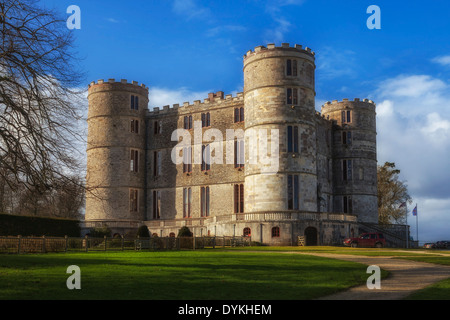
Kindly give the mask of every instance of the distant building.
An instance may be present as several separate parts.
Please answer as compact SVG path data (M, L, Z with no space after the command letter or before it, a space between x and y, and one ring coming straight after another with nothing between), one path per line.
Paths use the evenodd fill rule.
M253 241L274 245L296 244L299 236L304 236L307 244L341 244L344 237L358 234L358 222L377 223L377 163L375 103L360 99L326 102L319 113L315 109L315 54L308 48L283 44L279 47L270 45L257 47L244 56L244 92L233 97L222 92L212 93L203 101L148 110L148 88L135 82L109 80L90 83L89 91L87 170L86 227L109 226L115 233L124 233L145 224L153 235L175 237L182 226L188 226L195 235L240 236L251 236ZM177 129L191 138L190 144L181 145L178 135L174 133ZM222 159L224 164L210 163L212 159ZM261 151L266 140L268 144L267 154ZM263 161L262 155L267 155L272 162ZM250 132L260 134L252 140ZM176 162L173 157L183 160ZM265 131L268 139L263 139Z

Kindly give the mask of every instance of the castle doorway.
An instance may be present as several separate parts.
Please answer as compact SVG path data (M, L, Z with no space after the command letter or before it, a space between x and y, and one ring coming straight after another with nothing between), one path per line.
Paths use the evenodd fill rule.
M305 230L304 235L305 233L305 245L308 246L316 246L318 243L318 233L316 228L312 227L307 227Z

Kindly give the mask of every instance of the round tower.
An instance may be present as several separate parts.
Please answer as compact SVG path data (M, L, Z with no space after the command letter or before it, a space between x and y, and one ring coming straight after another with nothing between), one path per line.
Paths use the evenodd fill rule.
M102 80L90 84L88 92L89 109L88 114L87 170L86 183L87 188L86 199L86 212L85 217L86 227L94 227L107 226L115 232L123 233L131 229L136 229L145 217L144 193L145 187L145 117L148 106L148 88L135 82L129 83L125 80L118 82L110 78L107 82Z
M343 101L328 102L322 107L321 112L324 117L334 121L333 153L334 189L334 211L356 214L359 222L378 223L377 188L377 160L376 137L376 107L373 101L365 99L361 102L359 98L353 100L343 99Z
M299 45L291 47L287 44L282 44L280 48L270 43L267 47L260 46L247 53L244 58L244 85L245 125L246 137L251 132L258 138L254 140L247 139L245 144L246 150L245 179L245 212L250 213L275 211L279 212L302 211L317 212L317 197L316 188L317 184L316 163L316 131L314 119L315 113L315 94L314 83L315 63L314 52ZM271 132L278 132L278 138L270 139L266 154L264 148L264 133L271 138ZM271 148L279 145L279 150Z

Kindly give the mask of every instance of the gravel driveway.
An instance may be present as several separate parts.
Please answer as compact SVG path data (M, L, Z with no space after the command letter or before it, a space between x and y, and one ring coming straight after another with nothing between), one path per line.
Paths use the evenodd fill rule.
M318 254L312 253L312 255L338 259L360 263L368 265L375 265L391 273L387 278L381 280L381 289L368 289L366 285L354 287L346 291L321 298L320 300L389 300L404 299L414 291L424 288L436 282L450 277L450 266L440 265L393 258L384 256L373 256L375 257L335 254ZM371 276L368 272L367 277Z

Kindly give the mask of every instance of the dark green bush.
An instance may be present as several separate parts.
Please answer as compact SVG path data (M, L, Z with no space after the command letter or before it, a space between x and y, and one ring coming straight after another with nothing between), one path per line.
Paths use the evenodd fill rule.
M137 231L137 236L141 238L148 238L150 237L150 233L148 227L144 225L142 226L140 226Z
M109 237L111 237L111 230L107 227L97 227L99 228L94 228L90 230L89 235L90 237L97 238L103 238L104 236Z
M192 237L193 235L193 234L188 227L184 226L185 227L180 228L178 233L178 237Z

